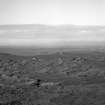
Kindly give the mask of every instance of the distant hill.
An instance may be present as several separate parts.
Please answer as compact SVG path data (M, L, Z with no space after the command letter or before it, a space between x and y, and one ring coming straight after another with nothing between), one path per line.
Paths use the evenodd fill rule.
M50 51L54 51L53 52L60 48L61 49L77 49L89 49L87 48L94 49L101 49L101 50L105 48L105 26L89 26L69 25L65 25L51 26L40 24L25 24L23 25L1 25L0 28L0 52L21 52L27 52L27 50L30 54L32 52L42 51L43 48L46 52L45 48L46 50L50 49ZM20 49L22 50L17 50ZM37 48L37 51L36 50ZM41 50L38 50L39 49Z

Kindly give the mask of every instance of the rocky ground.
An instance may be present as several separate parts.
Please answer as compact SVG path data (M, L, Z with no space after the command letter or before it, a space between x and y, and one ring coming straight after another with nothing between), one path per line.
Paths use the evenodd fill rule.
M0 105L105 105L105 53L99 52L65 52L61 53L57 53L45 55L25 56L19 56L8 54L1 53L0 56Z

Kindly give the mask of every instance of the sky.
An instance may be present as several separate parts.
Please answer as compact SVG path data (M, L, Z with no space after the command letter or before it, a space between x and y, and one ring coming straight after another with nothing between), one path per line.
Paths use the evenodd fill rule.
M67 24L84 25L105 25L105 0L0 0L0 24L43 24L54 25Z
M82 26L80 25L93 26L105 26L105 0L0 0L0 25L5 25L10 24L8 25L17 24L41 24L53 26L67 25L68 24L73 25L77 25ZM45 32L50 30L48 27L48 30L37 30L37 32L32 32L29 30L22 30L16 29L11 31L7 29L7 30L0 29L0 45L6 45L10 46L14 45L18 46L25 45L25 46L32 45L45 46L49 46L53 45L55 46L60 45L71 44L71 42L79 42L80 45L89 43L90 42L98 42L105 41L105 37L104 32L105 34L105 29L97 31L88 31L84 29L85 30L71 32L66 31L62 32L62 27L58 33L55 31L54 33L53 31L47 32Z

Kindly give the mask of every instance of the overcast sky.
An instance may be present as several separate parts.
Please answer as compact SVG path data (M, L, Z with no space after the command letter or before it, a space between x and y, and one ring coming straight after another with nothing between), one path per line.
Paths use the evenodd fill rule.
M48 24L52 25L65 24L69 24L86 25L105 25L105 0L0 0L0 24L36 24Z
M105 0L0 0L0 25L7 24L37 24L56 25L66 24L83 25L105 25ZM85 30L74 32L67 32L67 31L64 33L58 33L51 31L50 32L46 34L46 32L43 33L42 30L39 30L40 35L36 32L33 33L24 29L22 33L21 31L19 34L20 29L12 30L12 32L8 32L8 30L1 30L0 28L0 45L40 45L40 46L44 45L48 46L50 45L54 45L54 46L67 43L71 44L71 42L76 42L76 41L80 42L80 45L83 42L89 43L90 42L101 41L105 41L105 37L104 32L105 34L105 29L103 30L98 31L100 32L90 31ZM48 30L46 31L49 31L49 27ZM24 31L27 31L27 33L25 32Z

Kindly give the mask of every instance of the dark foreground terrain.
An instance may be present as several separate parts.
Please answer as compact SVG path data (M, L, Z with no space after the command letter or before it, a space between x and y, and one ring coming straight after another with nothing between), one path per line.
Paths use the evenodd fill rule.
M58 51L58 53L42 55L28 56L19 56L3 53L0 54L0 105L105 105L105 53L103 52L70 52L59 53Z

